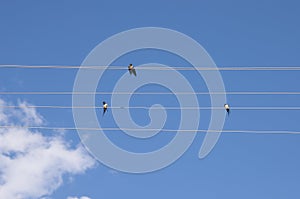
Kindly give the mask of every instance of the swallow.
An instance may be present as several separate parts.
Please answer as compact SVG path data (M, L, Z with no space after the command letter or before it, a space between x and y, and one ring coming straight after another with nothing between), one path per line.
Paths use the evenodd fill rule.
M224 104L224 107L227 112L227 113L229 117L230 112L230 108L228 104Z
M103 116L107 110L108 106L108 105L104 100L103 103Z
M133 74L134 74L135 77L136 75L136 71L133 65L131 63L128 67L128 68L130 75Z

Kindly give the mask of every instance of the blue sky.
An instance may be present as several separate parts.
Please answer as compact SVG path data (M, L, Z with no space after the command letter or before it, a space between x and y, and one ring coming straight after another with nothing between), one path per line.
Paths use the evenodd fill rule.
M232 66L299 66L299 2L295 0L230 1L176 1L64 1L0 1L0 64L39 65L80 65L93 48L110 36L129 29L150 26L168 28L184 33L195 40L203 46L219 67ZM54 199L63 199L69 196L87 196L92 199L101 198L167 198L246 198L298 198L300 194L298 187L300 176L299 145L300 139L298 135L279 135L223 133L213 151L204 159L198 159L198 152L205 134L199 134L187 152L178 160L167 168L147 174L129 174L115 171L100 163L81 174L74 173L64 176L64 183L49 196ZM72 91L77 69L5 69L1 68L0 79L0 91ZM299 71L220 71L227 91L299 91ZM298 120L299 111L251 110L235 110L226 121L224 129L243 130L284 130L299 131ZM227 101L233 107L300 106L298 95L227 95ZM113 64L126 66L130 63L137 65L154 62L176 66L188 65L185 61L171 54L153 50L146 50L127 54L116 60ZM120 132L105 132L113 141L128 150L138 152L152 150L161 146L171 139L173 135L169 133L146 140L140 140L125 136ZM72 97L67 95L2 95L0 99L17 104L20 100L35 105L72 105ZM46 120L46 125L59 127L74 126L72 111L64 109L37 109L38 113ZM160 103L165 106L179 106L174 96L163 97L155 95L150 97L136 96L131 100L131 106L150 106L156 103ZM97 91L111 91L117 79L127 71L107 71L98 86ZM180 72L188 79L195 90L199 92L207 89L202 78L193 71ZM147 125L150 120L146 110L131 110L133 121L141 125ZM165 128L177 128L180 112L170 110ZM80 141L76 131L66 131L64 139L75 148ZM98 118L106 127L115 127L111 110L101 119L101 112ZM201 111L200 129L207 128L210 115L209 111ZM200 106L209 106L209 96L197 96ZM142 88L141 91L167 91L164 87L151 86ZM99 95L99 107L103 98L110 103L111 96L107 95L103 96ZM44 135L52 132L42 131Z

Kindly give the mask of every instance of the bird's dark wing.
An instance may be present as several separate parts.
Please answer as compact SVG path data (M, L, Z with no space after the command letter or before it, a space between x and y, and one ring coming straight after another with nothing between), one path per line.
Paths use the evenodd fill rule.
M137 76L136 71L133 67L132 72L134 75L135 76Z
M132 73L132 70L130 69L128 69L128 70L131 76Z
M107 108L103 108L103 116L107 110Z

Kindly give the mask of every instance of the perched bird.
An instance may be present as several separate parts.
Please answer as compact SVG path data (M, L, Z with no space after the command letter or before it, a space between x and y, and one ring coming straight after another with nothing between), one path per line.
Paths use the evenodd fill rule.
M128 68L130 75L133 74L134 74L135 77L136 75L136 71L133 65L131 63L128 67Z
M230 112L230 108L228 104L224 104L224 107L228 114L229 116Z
M103 103L103 116L107 110L108 106L108 105L104 100Z

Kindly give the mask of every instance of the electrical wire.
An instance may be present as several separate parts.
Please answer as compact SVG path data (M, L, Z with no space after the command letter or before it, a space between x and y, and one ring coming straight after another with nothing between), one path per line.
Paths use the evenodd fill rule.
M251 66L239 67L241 66L233 67L235 66L229 67L172 67L150 66L135 66L136 70L178 70L187 71L192 70L192 71L196 70L201 71L214 71L218 70L225 71L295 71L300 70L300 66ZM79 66L57 65L45 65L41 66L37 65L0 65L0 68L13 68L34 69L51 69L49 68L56 69L83 69L104 70L128 70L127 66Z
M296 91L285 92L279 91L239 91L229 92L231 91L225 92L172 92L120 92L80 92L60 91L0 91L0 95L300 95L300 92Z
M181 107L155 107L137 106L133 107L128 106L124 107L109 107L109 109L140 109L151 110L149 109L158 110L164 110L162 109L169 110L224 110L224 107L185 107L187 106ZM4 106L0 106L0 109L7 108L25 108L23 107L30 108L40 108L59 109L101 109L104 107L100 106L69 106L49 105L32 105L22 106L10 105L6 105ZM231 107L231 110L300 110L300 107Z
M76 130L97 131L101 131L99 130L108 131L151 131L172 132L178 132L193 133L197 132L198 133L237 133L256 134L299 134L300 136L300 132L298 131L275 130L220 130L190 129L183 129L179 130L175 129L144 129L124 128L100 128L80 127L56 127L36 126L5 126L1 125L0 128L3 129L31 129L50 130L54 130L58 131L59 130Z
M111 95L148 95L152 94L165 95L221 95L225 94L228 95L299 95L300 92L273 92L275 91L268 92L264 91L258 92L257 91L251 92L245 91L247 92L177 92L173 93L169 92L56 92L40 91L42 92L24 91L19 92L9 91L10 92L2 91L1 90L0 95L85 95L96 94ZM139 131L152 131L175 132L198 132L207 133L242 133L265 134L300 134L300 132L296 131L250 130L213 130L185 129L181 130L171 129L145 129L115 128L103 128L73 127L57 127L35 126L0 126L1 129L16 128L36 129L53 130L82 130L97 131L101 130L108 131L118 131L122 130ZM168 70L195 71L296 71L300 70L300 66L289 66L285 67L281 66L265 66L227 67L174 67L173 68L167 67L145 66L141 67L137 66L135 70ZM49 66L17 65L0 65L0 68L11 68L34 69L82 69L105 70L127 70L127 66L71 66L63 65ZM110 107L110 109L201 109L205 110L220 109L224 109L224 107ZM300 107L232 107L231 110L300 110ZM80 108L90 108L95 109L103 107L91 106L52 106L48 105L46 106L26 106L28 108L59 108L63 109ZM0 106L0 108L22 108L23 106Z

